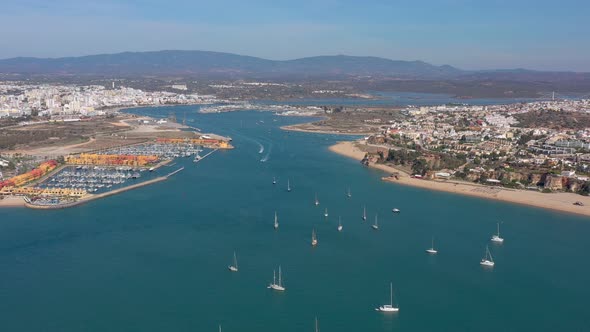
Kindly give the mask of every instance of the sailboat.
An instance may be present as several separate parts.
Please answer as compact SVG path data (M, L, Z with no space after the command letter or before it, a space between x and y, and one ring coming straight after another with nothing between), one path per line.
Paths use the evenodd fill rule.
M221 323L219 326L219 332L222 332Z
M495 263L494 262L490 251L488 246L486 246L486 251L485 255L480 262L481 265L483 266L490 267L494 267Z
M272 289L278 291L285 291L285 287L283 287L282 283L282 279L281 268L279 265L279 269L278 284L276 281L276 270L273 270L273 282L266 288Z
M491 239L491 241L499 244L503 243L504 239L501 237L500 236L500 232L499 227L500 223L498 221L497 226L497 234L493 235Z
M390 304L385 304L375 309L376 311L385 312L398 312L399 310L399 308L393 306L393 292L392 283L390 283Z
M318 197L316 192L315 197L315 203L314 203L317 207L319 204L319 202Z
M339 232L341 232L343 228L341 221L341 219L339 216L339 223L338 228L337 228Z
M315 332L319 332L318 321L317 317L315 317Z
M437 254L437 250L434 247L434 237L432 237L432 244L430 248L425 250L427 251L426 252L430 254Z
M366 206L364 206L363 209L363 213L362 220L365 221L367 220L366 213Z
M274 229L278 229L279 225L278 220L277 213L275 210L274 223Z
M287 186L287 191L290 192L291 191L290 182L288 179Z
M394 213L400 213L401 211L397 208L393 208L392 211Z
M312 236L311 245L315 247L318 243L317 236L314 228L312 231Z
M276 180L276 179L274 176L273 179L272 183L273 185L277 183Z
M350 188L348 188L347 192L347 196L348 198L352 197L352 196Z
M326 217L328 217L328 210L326 207L324 215Z
M379 226L378 228L378 217L376 213L375 217L375 221L373 225L372 224L372 228L375 230L378 230Z
M229 270L233 272L238 272L238 266L237 259L235 251L234 250L233 265L228 266Z
M199 150L197 150L195 157L193 161L196 162L200 161L202 158L199 154Z

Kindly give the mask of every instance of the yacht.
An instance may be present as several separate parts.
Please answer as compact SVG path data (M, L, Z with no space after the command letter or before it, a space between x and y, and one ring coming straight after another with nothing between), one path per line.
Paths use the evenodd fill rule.
M272 289L278 291L285 291L285 287L282 284L282 279L281 268L279 265L279 269L278 284L276 281L276 272L277 271L273 270L273 282L266 288Z
M317 236L314 228L312 231L312 236L311 245L315 247L315 245L316 247L318 243Z
M339 216L339 223L338 228L337 228L339 232L341 232L343 228L341 221L341 219Z
M364 206L363 209L363 213L362 220L365 221L367 220L366 213L366 206Z
M287 191L290 192L291 191L290 182L288 179L287 186Z
M274 229L278 229L279 226L278 219L276 211L275 210L274 223Z
M349 198L353 197L352 196L350 188L348 188L347 193L347 197Z
M430 248L425 250L427 251L426 252L430 254L437 254L437 250L434 247L434 238L432 238L432 243Z
M316 207L317 205L318 207L319 203L318 197L316 192L315 197L315 202L314 203Z
M328 210L326 207L324 215L326 217L328 217Z
M272 183L273 185L277 183L276 180L276 179L274 176L273 179Z
M399 308L394 306L393 303L393 292L392 283L390 283L390 304L385 304L375 309L376 311L385 312L398 312L399 310Z
M487 267L494 267L495 263L494 262L490 251L488 246L486 246L486 250L485 255L482 259L481 258L480 265Z
M393 208L392 211L394 213L400 213L401 211L397 208Z
M500 236L500 232L499 227L500 223L498 221L497 226L497 234L493 235L491 239L491 241L499 244L503 243L504 239L501 237Z
M375 221L373 225L372 224L372 228L375 230L378 230L379 226L378 228L378 217L379 216L375 215Z
M234 250L233 265L228 266L229 270L233 272L238 272L238 266L237 259L235 251Z

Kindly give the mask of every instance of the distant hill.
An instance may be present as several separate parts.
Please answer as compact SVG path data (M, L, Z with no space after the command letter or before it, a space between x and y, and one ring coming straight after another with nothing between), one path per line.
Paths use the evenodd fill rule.
M455 77L465 72L450 66L436 66L420 61L398 61L375 57L339 56L321 56L282 61L277 61L226 53L202 51L157 51L155 52L131 52L74 57L56 58L27 58L23 57L0 60L0 73L72 75L108 75L131 76L142 75L202 75L210 77L227 78L253 77L264 78L292 77L301 78L325 78L349 76L368 76L414 78L442 78Z
M523 69L472 71L462 70L448 65L438 66L421 61L402 61L375 57L347 56L343 55L310 57L291 60L279 61L227 53L203 51L185 51L169 50L149 52L130 52L73 57L55 58L36 58L22 57L0 60L0 74L75 76L122 77L175 76L217 79L245 79L249 78L266 79L339 79L356 78L370 81L379 79L479 81L534 82L538 84L557 83L573 91L583 85L584 89L590 85L590 73L536 71Z

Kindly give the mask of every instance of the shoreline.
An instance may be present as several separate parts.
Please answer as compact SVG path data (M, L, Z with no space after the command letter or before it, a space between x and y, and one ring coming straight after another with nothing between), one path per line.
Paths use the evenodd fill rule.
M370 164L369 167L389 173L398 173L398 179L387 176L382 177L382 180L386 182L415 187L430 190L494 200L540 208L586 216L590 216L590 197L583 196L572 193L544 193L532 191L510 189L499 187L495 187L466 182L450 180L445 181L427 180L411 178L409 174L403 171L387 165L375 164ZM328 147L330 151L359 161L364 157L365 153L356 146L356 141L344 141ZM583 202L585 206L576 206L572 204L577 201Z
M352 132L344 132L325 130L319 130L303 129L296 126L300 125L302 124L294 124L296 125L291 125L281 126L280 129L282 130L296 132L312 133L323 134L344 135L357 136L366 136L371 134L367 132L364 133ZM305 124L309 124L314 123L312 122L310 123L303 123Z

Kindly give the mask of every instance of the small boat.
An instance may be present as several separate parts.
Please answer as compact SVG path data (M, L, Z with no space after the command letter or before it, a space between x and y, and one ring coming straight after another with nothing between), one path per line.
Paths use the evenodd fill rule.
M274 223L274 229L278 229L279 225L278 220L277 213L275 210Z
M397 208L393 208L392 211L394 213L400 213L401 211Z
M198 152L197 152L193 161L196 162L200 161L202 158L199 154Z
M228 266L229 270L233 272L238 272L238 266L237 259L235 251L234 250L233 265Z
M499 227L500 223L498 221L497 226L497 234L493 235L491 239L491 241L499 244L503 243L504 239L501 237L500 236L500 232Z
M352 196L350 188L348 188L347 193L347 197L349 198L353 197Z
M343 228L342 224L341 223L341 219L339 216L339 223L338 228L337 228L339 232L341 232Z
M149 172L153 172L155 169L156 168L153 167L149 168Z
M222 332L222 328L220 323L219 328L219 332Z
M291 192L290 182L288 179L287 186L287 191L290 192Z
M385 304L377 308L375 308L376 311L385 312L398 312L399 310L399 308L394 306L393 303L393 292L392 283L390 283L390 304Z
M319 332L318 321L317 316L315 319L315 332Z
M480 265L487 267L494 267L495 263L494 262L490 251L488 246L486 246L486 250L485 255L480 262Z
M273 179L272 183L273 185L277 183L276 180L276 179L274 176Z
M273 281L267 288L278 291L285 291L285 287L282 284L282 279L281 268L279 265L279 271L278 284L276 281L276 270L273 270Z
M432 243L430 248L425 250L427 251L426 252L430 254L437 254L437 250L434 247L434 236L432 239Z
M373 225L372 224L372 228L375 230L378 230L379 229L378 224L378 217L379 216L375 215L375 221Z
M363 210L362 220L365 221L367 220L366 213L366 205L365 207L364 205Z
M315 203L314 203L317 207L319 204L319 202L318 197L316 192L315 197Z
M312 231L312 236L311 245L315 247L318 243L317 236L314 228Z
M328 217L328 210L326 207L324 215L326 217Z

